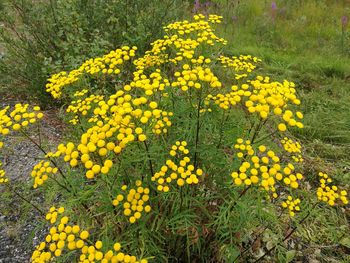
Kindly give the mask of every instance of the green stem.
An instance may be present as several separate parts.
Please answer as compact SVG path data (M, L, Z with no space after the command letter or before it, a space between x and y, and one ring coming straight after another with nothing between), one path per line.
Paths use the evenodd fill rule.
M181 187L180 190L180 213L182 211L183 201L183 187Z
M62 188L66 190L68 193L73 193L69 190L71 189L69 189L64 185L57 181L54 177L50 176L48 177L53 180L53 182L54 180L56 184L57 182L57 186L58 185Z
M279 131L277 130L276 130L270 133L265 136L264 136L261 138L260 138L256 141L251 144L256 144L270 137Z
M111 188L107 181L105 180L104 175L100 175L102 176L100 178L103 183L104 183L105 187L106 188L109 195L112 201L113 201L113 197L112 193Z
M317 201L304 217L300 220L298 224L300 225L301 224L311 215L311 211L313 211L317 205L318 204ZM271 248L267 250L267 252L255 261L253 262L255 263L260 261L266 257L266 256L270 254L272 250L274 250L277 246L279 244L277 244ZM297 230L297 226L294 226L290 232L283 238L282 242L284 242L291 237L293 233Z
M201 96L201 90L199 91L198 100L197 114L196 125L196 129L195 146L194 164L195 169L197 169L198 165L198 147L199 141L200 123L200 117L201 101L202 103Z
M245 195L247 191L251 188L251 185L250 185L246 187L240 194L237 200L236 199L236 203L241 197Z
M223 110L223 113L221 121L221 122L218 124L222 126L220 126L219 137L219 141L217 145L217 149L219 149L220 148L223 136L224 123L227 121L228 117L228 115L226 115L226 110Z
M262 127L265 122L265 121L263 122L261 118L255 130L254 131L254 132L250 141L251 141L251 144L253 144L256 137L259 133Z
M117 177L121 168L122 162L122 160L117 157L117 158L119 162L119 164L117 170L115 174L116 175L113 181L112 186L116 184L115 183L117 179Z
M67 184L72 188L70 189L74 189L72 185L69 182L63 172L54 160L53 160L49 157L46 158L58 169L58 170L61 175L64 179ZM21 129L21 133L27 138L35 145L45 154L46 157L47 153L44 149L43 149L41 145L40 145L34 140L25 132L22 130ZM70 191L67 187L64 187L69 193ZM57 182L57 180L53 180L56 182ZM62 186L61 184L60 186Z
M41 132L40 126L40 122L37 122L38 134L39 140L39 144L41 147L42 143Z
M153 177L154 173L153 166L151 158L149 151L148 145L147 144L145 140L144 143L148 159L149 165L151 176L150 178Z
M23 200L30 205L42 215L46 215L45 214L39 207L34 204L29 200L23 196L13 188L12 187L8 185L8 187L10 191L11 192L12 192L21 199Z

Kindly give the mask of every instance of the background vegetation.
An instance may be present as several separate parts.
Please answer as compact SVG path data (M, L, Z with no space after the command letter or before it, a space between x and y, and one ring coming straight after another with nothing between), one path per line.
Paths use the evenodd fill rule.
M188 13L188 5L185 1L176 0L166 1L161 4L157 1L153 0L148 1L110 0L105 1L75 0L40 1L34 2L30 0L1 0L0 5L0 52L2 53L0 61L0 86L7 88L18 96L23 95L38 100L44 105L51 99L45 91L46 80L51 74L64 70L69 71L88 58L102 55L119 46L126 44L132 44L140 47L141 51L147 50L151 41L161 35L162 26L175 19L182 18L184 13Z

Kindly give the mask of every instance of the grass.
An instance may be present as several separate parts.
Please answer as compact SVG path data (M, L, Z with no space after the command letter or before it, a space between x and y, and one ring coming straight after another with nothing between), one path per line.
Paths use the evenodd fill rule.
M323 169L333 174L348 189L350 185L350 157L348 153L350 146L350 28L349 24L342 31L341 18L344 15L350 16L350 1L276 1L277 7L276 16L272 14L271 1L246 0L248 1L215 1L214 11L225 16L226 22L222 29L221 35L231 43L224 52L234 54L251 54L263 60L264 73L276 79L281 80L285 79L294 81L299 89L299 96L301 97L305 128L294 135L301 140L305 150L308 166L304 168L306 174L314 174L318 171ZM343 210L323 207L317 209L314 215L296 235L295 240L299 242L301 247L297 249L304 257L309 254L308 259L320 257L328 262L335 259L345 263L349 258L345 255L348 247L338 244L344 241L344 229L348 228L349 216L349 209Z
M350 16L350 1L293 1L289 2L281 1L275 1L277 8L274 12L271 7L271 1L248 0L244 1L230 1L216 0L210 11L218 13L224 16L225 23L219 30L221 35L231 43L223 52L230 54L251 54L263 60L264 73L278 80L288 79L296 83L303 103L302 109L305 114L305 129L295 135L308 145L307 149L311 156L323 158L337 167L350 167L350 158L345 151L350 145L350 30L350 25L346 25L343 29L343 47L342 44L342 29L341 18L345 15Z

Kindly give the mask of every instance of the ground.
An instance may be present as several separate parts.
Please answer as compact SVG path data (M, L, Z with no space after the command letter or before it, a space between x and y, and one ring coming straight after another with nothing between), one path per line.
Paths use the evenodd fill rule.
M9 191L4 191L0 205L0 263L21 263L25 262L30 258L34 245L40 243L44 236L46 229L38 227L38 217L42 217L36 211L32 209L19 197ZM6 171L8 176L19 193L24 196L33 198L33 202L39 204L43 203L43 196L39 193L33 194L33 191L29 191L30 174L33 167L38 161L37 157L42 155L40 150L32 143L25 138L21 137L7 137L5 141L5 145L12 145L11 150L3 150L0 160L3 164L3 167ZM41 123L40 131L40 137L43 141L58 142L62 136L62 125L58 118L55 110L48 110L44 112L46 116ZM0 109L5 105L14 105L17 101L7 99L0 101ZM39 133L31 135L33 139L39 140Z

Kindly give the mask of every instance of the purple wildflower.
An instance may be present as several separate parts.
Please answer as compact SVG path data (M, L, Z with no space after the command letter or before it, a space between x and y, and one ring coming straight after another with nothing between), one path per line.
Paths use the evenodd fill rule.
M198 13L201 6L200 2L198 1L200 0L195 0L194 3L194 10L193 8L194 13Z
M272 10L276 10L277 9L277 5L276 2L272 2L271 7Z

